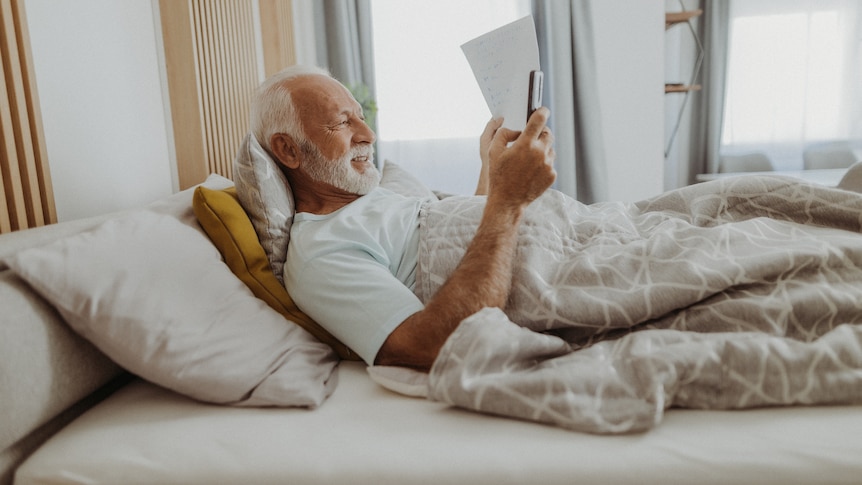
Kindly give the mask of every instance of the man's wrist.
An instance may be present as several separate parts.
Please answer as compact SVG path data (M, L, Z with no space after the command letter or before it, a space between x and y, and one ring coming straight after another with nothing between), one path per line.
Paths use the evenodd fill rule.
M502 219L509 218L513 224L519 222L523 216L529 203L525 201L521 202L509 198L505 195L491 192L488 196L485 208L485 216L493 216ZM500 223L506 222L501 220Z

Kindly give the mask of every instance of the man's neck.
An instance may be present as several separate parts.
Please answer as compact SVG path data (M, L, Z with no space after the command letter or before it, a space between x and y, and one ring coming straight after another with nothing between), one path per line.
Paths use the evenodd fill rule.
M297 212L304 212L322 215L329 214L338 210L359 198L360 195L347 192L325 183L316 181L303 174L294 174L288 176L292 191Z

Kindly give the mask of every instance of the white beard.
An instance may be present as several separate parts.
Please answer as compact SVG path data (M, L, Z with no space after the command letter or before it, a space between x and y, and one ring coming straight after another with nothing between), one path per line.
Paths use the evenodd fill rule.
M305 160L302 167L309 177L316 181L326 183L347 192L359 195L365 195L378 186L381 175L373 163L374 153L373 146L369 144L353 147L342 157L335 159L330 159L324 156L315 144L309 142L302 144L301 148L305 156ZM351 166L351 161L358 157L366 157L370 165L362 174L358 172Z

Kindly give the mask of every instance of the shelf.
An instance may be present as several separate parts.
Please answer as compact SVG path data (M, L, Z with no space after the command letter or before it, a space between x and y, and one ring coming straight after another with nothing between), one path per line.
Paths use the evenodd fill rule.
M702 87L699 85L686 85L678 83L670 83L665 85L665 93L683 93L693 91L699 91Z
M670 12L665 14L665 28L666 30L675 25L686 22L691 19L696 17L702 14L704 10L698 9L686 11L676 12Z

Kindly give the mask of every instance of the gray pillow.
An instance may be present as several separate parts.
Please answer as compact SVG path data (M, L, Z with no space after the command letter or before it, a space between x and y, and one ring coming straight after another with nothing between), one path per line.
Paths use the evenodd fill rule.
M233 174L240 203L250 219L269 261L271 269L278 280L283 284L283 270L295 208L293 196L286 178L277 164L261 146L251 132L244 137L234 161Z

